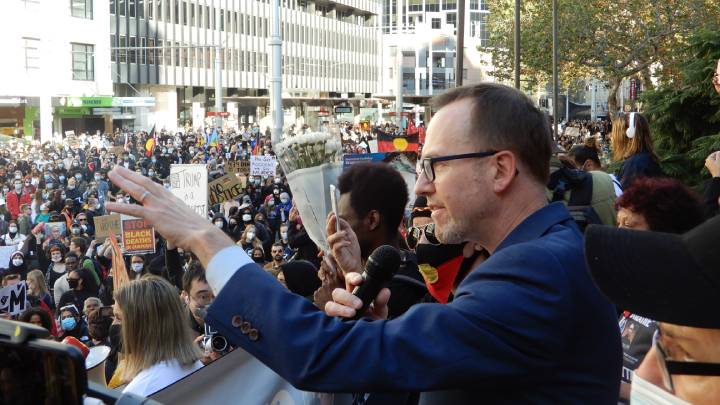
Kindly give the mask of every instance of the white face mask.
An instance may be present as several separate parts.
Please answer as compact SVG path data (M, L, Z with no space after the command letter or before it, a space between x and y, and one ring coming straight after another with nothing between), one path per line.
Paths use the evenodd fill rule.
M17 227L9 227L8 229L10 233L16 233L18 229Z
M250 222L251 220L251 215L249 214L245 214L242 216L242 220L245 222Z
M281 232L281 238L283 239L287 239L288 235L287 232Z
M142 271L143 267L143 263L131 263L131 267L134 272L138 273Z
M12 260L13 265L16 266L21 266L23 263L23 259L19 258L16 258Z
M692 405L689 403L642 378L635 374L631 386L630 401L631 405Z
M55 263L57 263L61 261L62 260L62 256L59 254L53 254L51 257L51 261Z
M215 222L215 226L218 228L222 228L223 226L223 222L219 221L217 222Z
M249 232L246 234L247 238L245 238L249 241L253 240L255 237L255 233L253 232Z

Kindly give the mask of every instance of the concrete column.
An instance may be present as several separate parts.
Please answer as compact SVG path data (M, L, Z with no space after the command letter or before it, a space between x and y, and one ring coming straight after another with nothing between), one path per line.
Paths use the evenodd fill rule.
M40 119L41 143L50 142L52 141L53 133L53 122L52 99L50 94L46 93L40 96Z

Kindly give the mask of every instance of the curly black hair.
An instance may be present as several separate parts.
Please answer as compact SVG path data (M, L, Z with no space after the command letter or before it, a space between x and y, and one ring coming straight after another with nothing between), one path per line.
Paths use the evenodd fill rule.
M407 186L401 174L393 167L385 163L360 163L351 166L342 173L338 180L338 188L341 194L350 193L350 205L360 218L364 217L372 210L377 210L381 218L381 222L385 228L388 235L392 236L396 232L402 220L408 200Z

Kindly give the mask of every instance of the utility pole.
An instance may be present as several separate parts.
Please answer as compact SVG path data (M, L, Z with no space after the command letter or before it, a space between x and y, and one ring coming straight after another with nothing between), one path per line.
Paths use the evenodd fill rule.
M222 110L222 81L221 56L221 48L219 45L215 47L214 53L215 59L215 113L216 111L215 120L215 125L218 131L220 131L222 127L222 117L219 115Z
M520 12L521 0L515 0L515 16L514 39L514 49L515 53L514 60L514 74L515 88L519 90L520 88L520 80L521 46L521 29Z
M457 15L456 40L456 87L459 87L463 85L464 57L464 41L465 19L465 0L458 0L457 3L458 10Z
M553 111L554 133L555 137L558 138L559 124L560 122L559 117L558 92L559 94L558 73L558 0L553 0L552 5L552 25L553 33L552 62L553 68L552 78L553 94Z
M396 125L400 128L402 125L402 114L404 101L403 98L403 83L402 60L402 43L403 45L402 36L404 31L403 28L403 0L398 0L397 5L397 33L398 37L396 51L396 69L397 73L396 78L396 103L395 101Z
M273 120L273 125L271 138L273 145L282 141L283 122L284 118L282 106L282 43L280 32L280 0L272 0L271 5L271 34L269 42L272 70L270 78L271 95L270 100L271 113Z

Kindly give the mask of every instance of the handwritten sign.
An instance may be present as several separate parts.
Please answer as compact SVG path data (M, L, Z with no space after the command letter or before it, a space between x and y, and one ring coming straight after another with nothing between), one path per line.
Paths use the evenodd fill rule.
M236 175L231 173L215 180L209 184L208 188L209 194L208 193L209 204L213 205L238 198L243 195L243 188Z
M246 160L231 160L226 162L226 168L225 172L229 174L230 173L246 175L247 176L250 172L250 161Z
M207 218L208 209L207 204L208 176L207 169L205 164L172 164L169 178L172 193L201 216Z
M121 155L125 152L125 148L122 146L112 146L108 151L109 154L112 154L116 156L123 156Z
M100 216L94 217L95 233L95 239L100 242L104 242L109 235L111 233L115 235L121 235L120 215L116 214Z
M0 249L0 268L5 269L9 268L10 260L12 254L18 250L16 246L2 246Z
M131 255L151 253L155 253L155 239L154 228L144 219L125 216L121 216L121 227L122 241L126 255Z
M18 315L25 311L27 304L27 298L26 285L23 280L22 282L0 289L0 312L4 313L8 313L11 315Z
M250 174L253 176L275 176L277 163L275 156L251 156L250 165Z

